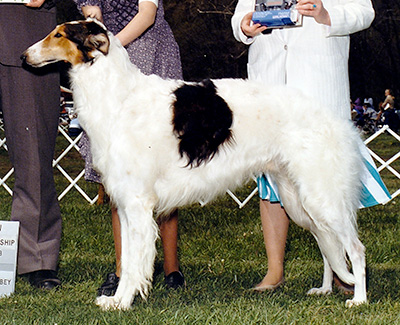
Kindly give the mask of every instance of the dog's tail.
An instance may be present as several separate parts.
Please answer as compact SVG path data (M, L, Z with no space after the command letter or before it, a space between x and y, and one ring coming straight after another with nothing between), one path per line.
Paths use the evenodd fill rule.
M319 230L315 231L315 228L312 232L317 241L317 242L322 253L326 258L331 268L342 281L348 284L354 284L355 280L354 275L349 271L347 262L346 251L341 241L335 233L330 229Z

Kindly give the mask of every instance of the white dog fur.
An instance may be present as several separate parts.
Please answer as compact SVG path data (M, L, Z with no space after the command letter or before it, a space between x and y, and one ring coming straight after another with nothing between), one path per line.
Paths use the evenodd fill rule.
M27 63L38 67L57 61L69 61L72 65L70 74L76 108L80 121L90 138L94 164L101 174L105 186L119 212L122 235L122 273L117 292L113 297L100 296L96 303L104 309L130 309L136 294L147 297L152 280L158 230L152 212L167 213L176 208L199 201L209 202L217 196L242 184L253 174L270 173L276 178L285 209L292 220L303 228L310 230L318 242L324 261L324 276L322 288L310 289L309 294L331 293L333 270L344 282L355 285L354 298L346 302L347 307L367 302L365 278L365 264L364 247L357 237L356 214L360 196L360 168L362 161L357 142L358 134L349 122L339 119L297 91L283 87L277 88L244 80L225 79L212 81L219 96L223 98L232 111L231 141L226 141L220 145L217 152L201 163L188 165L188 156L179 152L179 139L173 126L175 91L185 85L197 85L175 80L164 80L154 75L146 76L131 64L125 50L112 34L103 30L104 26L94 21L80 21L60 25L43 40L30 47L24 54ZM352 264L353 274L348 271L346 254Z

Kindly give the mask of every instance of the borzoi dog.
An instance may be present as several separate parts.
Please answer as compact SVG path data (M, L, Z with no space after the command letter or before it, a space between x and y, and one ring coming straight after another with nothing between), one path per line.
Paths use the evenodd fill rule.
M360 168L362 161L357 142L358 134L349 122L337 118L297 91L286 88L274 88L244 80L221 79L192 83L175 80L164 80L155 75L145 76L129 60L127 53L119 41L98 22L89 20L61 24L44 39L30 47L22 56L28 64L38 67L57 61L67 61L72 65L70 75L76 108L81 123L90 138L94 165L101 174L105 187L119 211L122 235L122 273L117 292L113 297L100 296L95 302L104 309L126 309L130 307L136 294L147 297L151 285L158 232L153 213L166 214L174 209L200 200L208 202L228 189L239 186L251 176L267 172L273 175L278 184L283 204L290 218L300 226L311 231L318 243L324 260L323 287L310 290L314 294L329 293L332 289L332 274L333 270L344 282L355 285L354 298L346 302L348 307L366 302L364 247L358 238L356 222L356 212L361 191ZM353 274L348 271L346 254L352 264Z

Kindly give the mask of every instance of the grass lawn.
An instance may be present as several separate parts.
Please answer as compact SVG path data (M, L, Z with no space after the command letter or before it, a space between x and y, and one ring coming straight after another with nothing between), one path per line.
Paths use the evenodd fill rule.
M253 199L243 209L239 209L229 197L225 196L205 207L194 205L180 210L180 229L179 250L181 266L186 278L187 286L184 290L168 290L163 286L162 251L159 242L152 290L146 302L137 296L131 310L103 312L94 303L97 288L102 282L106 273L114 270L114 259L110 212L109 205L90 206L75 190L61 200L63 220L63 234L59 268L59 273L64 286L56 292L45 292L32 288L24 279L18 278L15 292L12 296L0 299L0 324L335 324L400 324L400 206L398 198L386 205L361 210L358 215L360 237L366 248L369 304L350 309L345 308L346 296L335 290L330 296L312 297L305 295L309 288L321 285L323 264L316 242L309 233L291 223L287 244L285 282L284 286L271 293L255 293L248 290L264 276L268 266L263 242L257 200ZM400 151L400 144L387 135L370 145L386 158ZM11 197L4 189L0 187L0 219L9 220ZM383 171L382 176L391 192L400 187L400 181ZM78 156L71 158L66 168L80 168L81 162ZM7 163L0 149L0 176L7 168ZM253 184L238 190L243 198L252 188ZM62 177L56 172L58 190L64 189ZM96 194L97 187L83 182L88 190ZM400 170L398 162L394 169Z

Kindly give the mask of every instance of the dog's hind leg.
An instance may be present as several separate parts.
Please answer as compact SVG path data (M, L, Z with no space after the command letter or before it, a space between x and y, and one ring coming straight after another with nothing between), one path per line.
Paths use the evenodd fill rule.
M346 306L349 307L362 304L367 302L365 271L365 249L357 236L357 232L352 222L347 218L343 218L341 224L332 222L327 230L317 230L315 235L322 253L328 261L329 265L342 281L349 284L354 284L354 291L355 293L353 299L346 301ZM348 270L346 260L346 252L352 266L353 275Z
M316 227L313 221L306 212L297 196L293 190L289 190L289 183L286 183L285 192L280 191L282 197L283 192L282 202L284 202L285 208L290 218L298 225L312 233L318 244L320 246L318 239L313 230L315 230ZM314 288L310 289L307 293L309 295L317 295L330 294L332 291L333 271L326 257L320 247L320 250L323 258L324 264L324 271L322 287L318 288Z
M355 281L354 282L354 298L346 301L346 307L358 306L362 304L367 303L366 280L366 271L365 252L365 248L359 239L357 238L351 238L349 242L345 246L346 251L351 263Z
M315 220L308 214L299 198L296 188L286 177L280 174L277 178L279 189L284 206L290 218L297 224L312 233L317 242L324 260L324 274L322 287L309 290L307 294L328 294L332 291L333 271L335 271L342 280L347 283L354 283L354 277L347 269L345 253L345 249L342 238L335 235L341 232L339 228L338 230L331 229L331 222L325 222L326 227L322 229L316 225ZM350 223L349 228L355 228ZM337 226L341 227L344 225L340 224Z
M314 225L310 230L317 242L323 257L324 265L324 273L322 287L309 290L308 294L326 294L332 292L333 271L335 271L342 280L347 283L352 284L354 283L354 277L348 270L346 261L345 250L338 236L336 236L333 230L327 227L326 229L319 229Z
M153 217L153 205L144 203L140 200L131 200L127 207L123 208L118 205L118 210L121 226L121 242L122 246L121 255L121 275L119 284L115 296L111 297L102 296L97 298L96 303L103 309L120 309L125 310L131 307L134 297L139 293L144 298L146 298L150 287L153 273L156 250L155 242L158 235L158 228Z
M322 254L323 258L324 266L324 270L322 287L318 288L314 288L310 289L307 293L309 295L324 295L329 294L332 292L333 272L331 268L327 259L324 254Z

